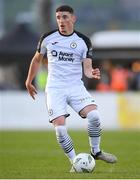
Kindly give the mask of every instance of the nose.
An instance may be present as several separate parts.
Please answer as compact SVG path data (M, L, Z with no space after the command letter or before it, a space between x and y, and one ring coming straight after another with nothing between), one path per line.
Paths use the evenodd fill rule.
M59 22L60 22L60 24L64 22L63 18L61 18Z
M64 18L62 17L60 17L59 20L60 23L63 23L64 22Z

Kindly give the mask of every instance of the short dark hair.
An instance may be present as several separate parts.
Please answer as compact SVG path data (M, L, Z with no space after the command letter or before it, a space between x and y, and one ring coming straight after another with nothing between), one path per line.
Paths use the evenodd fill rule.
M67 5L63 5L61 6L56 9L56 12L64 12L65 11L70 13L73 14L74 12L73 8Z

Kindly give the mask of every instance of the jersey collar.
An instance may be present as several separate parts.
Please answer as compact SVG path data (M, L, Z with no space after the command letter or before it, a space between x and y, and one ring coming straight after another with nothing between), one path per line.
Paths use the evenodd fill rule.
M59 31L59 28L58 31L61 36L63 36L67 37L73 35L75 31L74 30L71 34L67 35L63 34Z

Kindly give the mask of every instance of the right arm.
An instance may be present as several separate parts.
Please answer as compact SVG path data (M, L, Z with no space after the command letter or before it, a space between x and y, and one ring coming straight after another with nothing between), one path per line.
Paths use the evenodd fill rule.
M39 53L40 52L36 52L33 58L32 59L29 69L27 78L25 84L28 91L28 92L33 99L35 99L35 94L37 94L37 91L35 87L32 83L33 79L34 79L37 73L39 68L44 55Z

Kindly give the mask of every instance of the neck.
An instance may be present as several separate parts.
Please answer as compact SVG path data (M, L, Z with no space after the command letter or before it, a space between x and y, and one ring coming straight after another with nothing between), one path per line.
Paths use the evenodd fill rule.
M59 29L60 34L65 36L69 36L73 34L74 30L68 31L60 31Z

